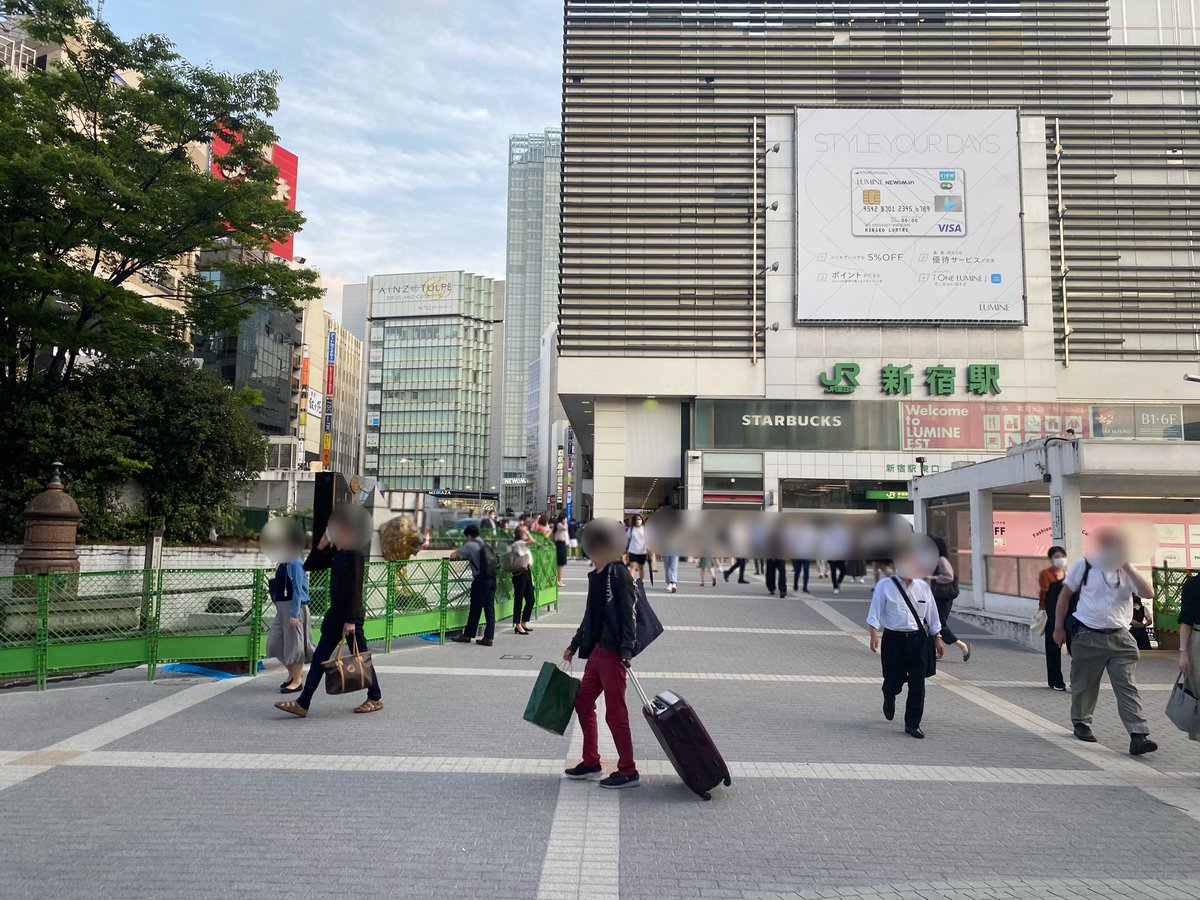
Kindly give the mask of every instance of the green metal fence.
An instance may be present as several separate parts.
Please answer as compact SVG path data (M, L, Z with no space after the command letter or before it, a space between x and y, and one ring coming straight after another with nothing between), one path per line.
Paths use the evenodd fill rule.
M1181 591L1184 582L1197 571L1189 569L1176 569L1163 566L1153 568L1154 610L1154 620L1157 631L1179 632L1178 616L1180 611Z
M147 665L149 679L155 678L157 666L167 662L246 662L252 674L265 651L266 633L275 612L267 592L268 569L169 569L0 577L0 680L32 676L43 690L50 675ZM438 634L440 642L467 623L471 575L468 562L441 558L367 563L364 583L365 633L369 641L382 641L387 653L394 639L419 634ZM536 611L558 606L554 546L541 540L533 549ZM310 610L315 630L329 605L328 571L310 575ZM495 607L499 620L512 614L512 576L500 571Z

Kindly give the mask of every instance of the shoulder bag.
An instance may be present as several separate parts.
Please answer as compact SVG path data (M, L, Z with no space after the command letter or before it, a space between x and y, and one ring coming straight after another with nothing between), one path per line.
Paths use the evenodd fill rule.
M321 663L324 670L326 693L333 695L355 692L368 689L375 679L371 652L368 648L359 652L356 639L353 655L345 658L341 655L343 643L339 643L333 658Z
M926 651L926 678L936 675L937 658L936 649L936 637L929 634L923 618L917 614L915 607L904 588L900 579L893 575L891 579L897 588L917 624L918 628L925 639Z
M663 631L663 627L647 600L642 580L633 580L635 635L633 655L636 656L659 636ZM610 567L606 579L607 597L604 611L610 628L618 637L623 634L624 629L618 619L618 610L615 604L612 569Z

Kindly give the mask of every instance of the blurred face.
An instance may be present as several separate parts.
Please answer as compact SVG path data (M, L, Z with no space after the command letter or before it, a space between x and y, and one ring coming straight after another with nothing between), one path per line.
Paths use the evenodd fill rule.
M349 529L347 524L340 517L331 517L327 529L327 535L330 543L336 547L341 548L347 546L350 542Z
M515 532L515 539L523 541L528 541L529 537L528 530L523 527L518 527Z
M1102 531L1097 534L1097 552L1101 565L1106 568L1112 569L1121 568L1128 560L1127 545L1122 535L1118 532L1110 529Z

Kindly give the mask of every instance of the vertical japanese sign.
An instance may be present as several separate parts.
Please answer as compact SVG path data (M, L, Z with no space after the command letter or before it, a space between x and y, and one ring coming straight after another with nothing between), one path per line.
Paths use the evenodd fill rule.
M328 334L328 344L326 373L325 400L321 455L323 469L328 470L331 464L331 443L333 412L334 382L336 355L336 332L331 330Z
M569 521L572 517L574 485L573 460L574 456L573 439L573 430L568 427L566 434L566 484L564 498L564 511Z

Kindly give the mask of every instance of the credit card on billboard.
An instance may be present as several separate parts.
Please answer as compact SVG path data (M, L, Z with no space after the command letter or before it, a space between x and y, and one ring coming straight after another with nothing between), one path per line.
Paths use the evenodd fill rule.
M890 168L864 168L851 171L853 235L867 237L960 237L966 234L966 198L965 171L960 169Z

